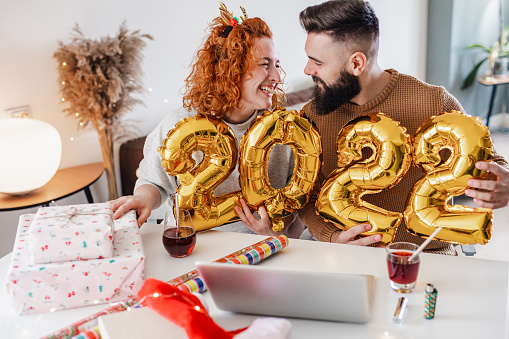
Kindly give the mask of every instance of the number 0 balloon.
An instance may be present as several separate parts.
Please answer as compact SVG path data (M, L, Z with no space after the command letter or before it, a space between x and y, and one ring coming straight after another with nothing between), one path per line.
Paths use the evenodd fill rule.
M281 231L284 226L282 218L294 212L307 202L316 181L321 164L320 157L322 149L320 137L315 127L305 118L295 111L287 111L283 108L272 111L265 111L263 115L256 118L252 123L248 133L242 137L240 145L240 162L239 167L241 188L248 205L256 209L260 205L264 204L272 221L274 231ZM274 189L270 184L268 176L268 162L271 149L277 144L282 144L290 146L294 150L295 160L294 172L288 185L280 189Z

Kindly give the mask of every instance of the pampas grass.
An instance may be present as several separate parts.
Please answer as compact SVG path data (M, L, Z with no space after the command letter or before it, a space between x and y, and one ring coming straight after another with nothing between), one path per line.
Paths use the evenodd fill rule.
M138 30L129 32L124 21L115 37L108 36L95 40L86 38L77 24L73 29L73 36L69 43L58 42L59 47L54 55L59 64L58 70L62 101L67 105L63 111L79 120L78 127L92 123L98 134L108 179L109 195L109 200L117 198L117 193L113 157L113 126L120 126L119 119L136 105L143 102L133 95L143 92L142 78L143 74L141 66L143 56L142 51L146 44L146 40L153 40L149 34L143 34Z

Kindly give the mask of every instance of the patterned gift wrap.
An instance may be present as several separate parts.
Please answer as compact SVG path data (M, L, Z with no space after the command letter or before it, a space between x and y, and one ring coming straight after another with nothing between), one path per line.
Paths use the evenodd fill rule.
M132 306L138 302L134 299L129 301L117 303L107 308L92 315L82 319L40 339L64 339L75 338L79 335L87 335L97 327L98 329L98 318L103 315L124 311L128 309Z
M115 221L114 253L111 258L63 262L35 265L30 264L27 236L28 231L34 215L24 215L20 216L11 262L6 279L7 292L11 299L11 303L18 314L26 314L62 310L76 307L121 301L135 298L145 279L144 253L134 210Z
M252 249L247 252L231 258L226 259L224 262L233 264L250 265L255 264L275 253L288 246L289 242L288 238L284 234L275 238L270 238L259 243ZM207 289L202 279L197 272L192 278L179 284L178 283L178 288L182 290L201 293L206 291ZM194 272L194 271L185 274L188 276Z
M93 204L45 207L39 209L28 230L27 236L30 253L31 264L43 264L76 260L109 258L113 256L113 245L114 225L112 209L109 203Z

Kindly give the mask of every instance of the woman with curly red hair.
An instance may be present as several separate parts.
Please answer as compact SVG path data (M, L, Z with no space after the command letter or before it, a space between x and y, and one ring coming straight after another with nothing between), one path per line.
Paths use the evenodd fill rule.
M284 95L282 88L280 64L272 38L272 33L267 24L260 18L249 18L245 15L241 22L221 7L221 16L214 19L210 26L210 33L202 47L197 51L190 73L185 82L185 91L183 99L183 107L167 115L147 138L144 147L144 157L139 168L139 178L136 183L134 195L122 197L112 202L116 218L132 208L138 212L138 223L140 227L149 217L152 209L157 208L164 201L171 203L178 187L177 177L169 176L161 165L161 158L157 151L170 129L174 128L176 123L185 117L193 116L198 113L219 118L233 130L239 144L241 138L248 129L252 121L265 110L276 108ZM242 221L227 224L216 228L222 230L269 235L280 234L273 231L271 222L264 207L260 207L257 215L252 213L244 201L240 199L240 207L235 207L235 211ZM272 150L268 166L270 183L275 188L284 187L290 181L293 171L293 151L288 147L277 147ZM240 190L238 169L235 168L228 178L216 187L214 192L216 196ZM303 225L297 220L291 227L287 227L296 219L291 215L285 222L285 231L289 236L298 237L303 230ZM193 155L198 164L203 157L198 154Z

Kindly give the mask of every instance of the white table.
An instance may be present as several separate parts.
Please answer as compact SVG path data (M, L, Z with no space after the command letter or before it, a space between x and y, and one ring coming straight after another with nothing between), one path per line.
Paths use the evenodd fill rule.
M328 338L340 336L346 338L508 338L508 262L461 257L452 257L433 254L423 254L416 291L407 295L409 301L407 313L403 324L394 324L391 319L400 295L389 288L384 249L333 244L291 239L288 247L259 264L263 265L293 268L303 268L319 271L371 274L376 277L372 318L370 322L364 325L332 322L292 319L292 338ZM146 276L166 281L192 270L196 260L212 261L266 238L262 236L213 231L199 233L196 248L190 257L177 259L171 258L162 246L160 225L146 224L141 231L146 257ZM5 338L39 338L107 307L107 304L51 313L16 316L7 302L5 288L1 288L0 297L0 337ZM211 314L219 325L229 330L249 325L257 316L237 315L217 310L209 295L205 293ZM425 283L433 283L438 290L436 319L426 321L423 317ZM0 277L5 277L10 260L10 254L0 259ZM324 284L321 288L332 288Z

